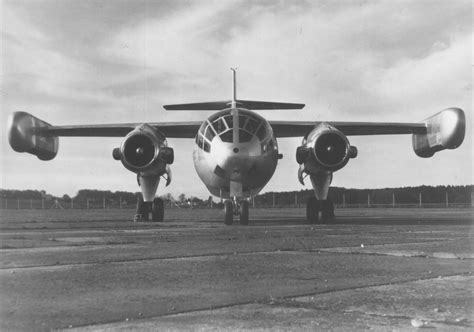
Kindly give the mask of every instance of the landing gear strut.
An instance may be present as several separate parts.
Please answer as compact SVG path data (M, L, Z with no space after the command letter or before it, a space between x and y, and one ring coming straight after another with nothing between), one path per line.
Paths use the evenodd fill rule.
M233 215L240 215L240 225L248 225L249 221L249 202L245 200L241 201L240 203L236 200L225 200L224 205L225 214L224 223L227 225L233 225Z
M334 219L335 215L334 214L334 203L330 200L318 200L312 196L307 199L306 213L307 219L310 224L319 223L325 223L330 221Z
M144 202L142 197L139 197L137 204L137 208L135 216L133 221L148 221L150 220L156 222L162 222L164 219L164 206L162 198L156 198L151 202Z

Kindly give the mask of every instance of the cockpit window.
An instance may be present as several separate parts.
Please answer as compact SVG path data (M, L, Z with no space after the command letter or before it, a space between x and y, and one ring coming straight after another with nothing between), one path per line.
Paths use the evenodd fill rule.
M203 144L203 137L199 134L198 133L196 140L197 145L201 148L202 148Z
M221 140L224 142L232 143L233 141L233 131L231 130L228 131L220 135Z
M261 125L258 130L256 134L260 141L264 140L264 139L266 135L265 125Z
M196 142L200 148L206 151L210 149L210 145L216 134L224 142L233 143L234 133L233 135L234 127L234 115L232 110L226 110L214 114L208 118L208 121L204 122L201 127L198 134L202 138L196 137ZM269 138L271 137L271 130L268 124L259 117L258 115L244 109L238 109L238 128L234 130L238 131L238 141L243 143L251 141L255 135L261 142L265 141L267 148Z
M244 128L246 123L248 119L248 116L243 115L239 115L239 128Z
M228 127L229 128L233 128L233 116L231 115L227 116L224 117L224 118L227 123Z
M242 142L248 142L252 139L253 135L244 130L240 129L239 132L239 141Z
M215 134L212 128L210 127L212 126L207 126L207 128L204 136L211 142L212 142L213 137L214 139Z
M210 122L204 121L206 122L203 122L196 136L196 145L201 149L202 149L207 152L210 152L212 139L215 137L215 133L212 127L209 123Z
M249 118L246 125L245 129L249 132L253 134L254 134L257 128L259 123L254 119L250 118Z
M219 118L213 122L213 126L215 130L217 133L218 134L222 133L223 131L227 130L226 124L225 123L223 119L224 118Z

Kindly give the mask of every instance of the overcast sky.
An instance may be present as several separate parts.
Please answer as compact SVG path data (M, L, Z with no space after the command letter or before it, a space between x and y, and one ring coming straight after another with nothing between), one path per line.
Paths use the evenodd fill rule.
M204 120L210 112L165 112L163 104L229 99L231 95L231 66L238 67L238 98L306 103L304 110L260 112L269 120L312 120L417 122L447 107L455 106L466 110L468 135L458 150L442 152L429 159L418 158L411 149L411 135L393 136L349 137L351 144L359 148L359 156L334 175L333 185L357 188L372 188L420 185L464 185L473 183L472 156L472 20L471 1L273 1L130 1L126 0L108 1L42 1L2 0L1 5L1 118L2 122L0 168L2 189L43 189L55 195L72 194L83 188L138 191L135 176L112 158L112 149L120 145L121 138L60 138L59 153L54 161L42 162L32 155L14 153L7 143L5 127L7 116L14 111L27 111L55 125L73 124ZM165 193L194 195L203 198L209 194L194 170L192 159L194 140L168 139L177 156L172 167L174 178L169 188L159 187L159 195ZM297 181L296 147L301 143L299 139L279 139L280 152L284 155L273 178L263 191L304 189Z

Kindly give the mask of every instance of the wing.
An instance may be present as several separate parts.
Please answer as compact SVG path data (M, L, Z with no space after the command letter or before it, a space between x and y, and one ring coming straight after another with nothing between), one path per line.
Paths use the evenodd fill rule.
M142 123L128 123L126 124L87 125L59 126L50 126L41 128L42 134L46 136L66 136L89 137L123 137ZM149 125L157 129L168 138L194 138L202 122L169 122L167 123L146 123Z
M425 123L398 123L376 122L332 122L328 121L327 123L335 127L346 135L382 135L405 134L421 134L426 133L427 127ZM302 137L309 133L314 128L322 122L309 122L273 121L269 121L276 137Z

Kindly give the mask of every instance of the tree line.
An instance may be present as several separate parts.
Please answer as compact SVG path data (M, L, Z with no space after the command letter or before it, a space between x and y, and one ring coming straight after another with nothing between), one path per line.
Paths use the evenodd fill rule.
M392 204L394 200L396 204L418 204L421 196L423 204L438 203L446 203L446 195L450 204L471 204L471 196L474 186L425 186L377 189L359 189L336 187L331 187L329 191L329 198L336 204L365 204L369 202L374 205L379 204ZM114 202L121 205L135 204L141 192L110 191L87 189L79 190L76 195L72 197L65 195L58 197L48 194L44 191L32 190L14 190L0 189L0 198L4 200L59 200L65 203L76 202L101 202L105 201L108 205ZM277 192L268 192L258 195L254 198L255 206L289 206L297 204L302 205L313 194L313 190L308 189L299 191ZM188 197L184 194L180 194L176 199L169 193L160 197L167 203L179 205L193 204L200 206L206 206L210 204L212 198L202 199L195 197Z
M449 203L466 204L471 204L471 196L474 186L424 186L393 188L371 189L359 189L336 187L330 187L328 197L336 204L345 204L349 205L354 204L366 204L369 202L374 205L379 204L391 204L395 201L396 204L415 204L419 203L421 194L422 204L441 203L446 203L446 195ZM278 205L282 206L295 204L296 201L299 204L306 203L307 198L313 195L313 190L308 190L281 192L268 192L255 197L256 204L261 205Z

